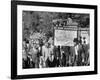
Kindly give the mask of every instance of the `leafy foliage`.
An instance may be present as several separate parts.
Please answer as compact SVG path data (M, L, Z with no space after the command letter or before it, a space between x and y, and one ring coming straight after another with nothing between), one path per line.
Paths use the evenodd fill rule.
M66 19L70 17L71 19L79 24L78 26L83 28L88 27L89 27L89 14L80 14L76 13L78 14L74 13L64 13L50 12L44 12L40 11L42 12L38 11L23 11L23 40L25 38L29 38L31 34L33 34L35 32L45 33L45 36L50 37L54 36L53 35L53 29L54 27L52 21L55 19Z

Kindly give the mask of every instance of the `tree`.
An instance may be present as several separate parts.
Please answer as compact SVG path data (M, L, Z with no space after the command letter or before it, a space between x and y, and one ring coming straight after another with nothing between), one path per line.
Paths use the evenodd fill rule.
M30 35L31 34L34 32L41 32L45 33L47 37L49 37L53 35L53 30L54 32L53 28L54 30L54 26L52 21L55 19L66 19L71 18L71 19L79 24L79 27L86 28L84 27L89 27L89 21L90 17L89 19L89 14L85 14L73 13L64 13L54 12L50 12L36 11L23 11L23 38L27 38L26 37L28 38Z

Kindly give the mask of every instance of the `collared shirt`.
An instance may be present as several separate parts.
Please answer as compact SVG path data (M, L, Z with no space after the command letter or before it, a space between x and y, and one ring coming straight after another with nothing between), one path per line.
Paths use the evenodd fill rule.
M46 61L50 54L53 53L53 48L52 47L48 47L48 48L44 46L42 48L42 54L44 58L45 62Z

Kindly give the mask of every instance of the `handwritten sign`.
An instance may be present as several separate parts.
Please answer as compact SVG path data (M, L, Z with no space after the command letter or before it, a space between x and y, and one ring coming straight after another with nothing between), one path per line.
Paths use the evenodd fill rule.
M55 29L55 34L54 43L57 47L58 45L63 46L74 46L73 40L75 40L73 39L77 37L77 31L73 30L75 31L69 30L61 30L57 29L56 31Z

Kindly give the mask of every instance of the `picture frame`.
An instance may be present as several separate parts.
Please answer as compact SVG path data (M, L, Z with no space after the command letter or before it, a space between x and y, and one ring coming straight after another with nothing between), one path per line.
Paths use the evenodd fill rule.
M95 5L76 4L55 3L43 2L25 1L11 1L11 78L13 79L17 79L34 78L52 77L68 76L85 75L97 74L97 6ZM22 65L22 58L21 54L22 50L22 38L23 34L22 30L23 18L23 12L26 11L37 11L50 12L54 12L54 13L58 12L69 13L86 14L88 13L90 17L89 16L90 21L89 25L90 35L90 65L86 67L85 66L79 67L81 66L76 67L72 67L74 66L68 68L64 67L59 68L55 69L57 68L37 69L23 69L21 63ZM55 41L56 42L55 45L59 43L59 45L62 45L63 43ZM57 33L53 36L55 37L57 36L56 34L59 34L60 36L60 33ZM59 32L58 26L57 29ZM66 32L66 34L68 33L70 32ZM75 31L74 33L76 34ZM77 11L78 9L78 13ZM53 30L55 30L54 28ZM72 34L71 32L70 34ZM72 70L74 71L71 71Z

